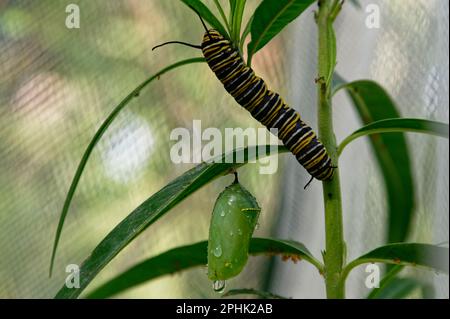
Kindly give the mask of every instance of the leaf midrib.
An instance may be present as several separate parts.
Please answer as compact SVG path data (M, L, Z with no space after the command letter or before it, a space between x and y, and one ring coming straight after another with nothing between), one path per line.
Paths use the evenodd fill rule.
M251 56L253 56L255 52L256 49L261 41L264 37L267 32L272 26L276 19L278 19L280 15L281 15L286 11L288 7L290 7L295 0L292 0L284 6L283 9L278 12L274 17L274 19L270 20L270 22L263 30L260 37L256 40L251 52Z

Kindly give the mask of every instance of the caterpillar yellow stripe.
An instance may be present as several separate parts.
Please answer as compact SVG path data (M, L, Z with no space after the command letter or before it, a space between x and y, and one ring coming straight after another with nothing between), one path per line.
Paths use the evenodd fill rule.
M210 28L204 35L201 47L204 56L209 66L224 86L227 92L231 94L238 103L250 112L253 117L269 129L274 128L278 129L278 136L284 144L296 157L299 163L315 178L319 180L328 180L333 177L334 169L331 159L323 145L309 126L301 120L300 116L294 109L290 108L278 94L268 89L264 80L256 76L252 69L248 67L240 56L239 52L233 47L231 43L216 30Z

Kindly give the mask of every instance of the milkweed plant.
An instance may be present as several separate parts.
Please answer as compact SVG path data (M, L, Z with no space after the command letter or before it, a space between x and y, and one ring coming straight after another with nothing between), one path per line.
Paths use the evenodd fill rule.
M241 72L252 72L251 63L253 56L273 39L279 32L311 6L315 7L314 17L317 27L318 58L316 83L318 100L316 108L318 121L317 144L308 139L308 134L302 134L298 141L305 146L294 152L287 142L284 146L266 145L265 157L275 150L278 156L291 151L297 158L305 156L316 146L324 161L329 159L327 175L322 181L325 223L325 245L321 258L314 256L303 243L277 238L256 238L252 237L261 209L255 197L242 185L237 172L240 167L260 156L256 145L232 151L219 157L241 156L245 162L214 161L202 163L179 176L146 200L117 225L96 247L83 263L79 271L80 287L76 289L63 285L55 298L77 298L106 265L134 239L157 220L170 212L173 207L215 179L234 171L236 180L220 194L215 203L211 218L208 240L175 248L141 262L103 284L89 294L87 298L106 298L160 276L193 267L208 265L208 277L217 291L223 291L225 280L238 275L245 266L249 255L276 254L310 263L324 278L327 298L346 298L346 277L357 266L374 262L388 264L378 288L374 288L367 297L374 298L390 295L404 283L398 275L404 267L421 267L448 274L449 249L441 245L405 242L413 220L414 206L412 195L414 191L410 159L404 133L413 132L448 138L449 132L448 124L424 119L401 117L395 103L379 84L370 80L346 81L335 72L338 51L333 24L348 4L358 6L358 1L324 0L262 0L248 20L243 22L246 0L228 0L228 15L224 9L224 1L214 0L214 8L210 8L199 0L180 0L180 5L185 5L201 17L206 30L204 42L214 33L227 41L230 54L235 54L240 62ZM351 261L346 260L339 167L339 158L347 145L361 136L367 136L385 181L388 207L387 242ZM50 266L51 275L59 240L71 202L86 164L97 143L120 112L156 79L185 65L207 62L222 82L226 82L217 69L218 62L211 63L203 45L205 57L196 57L180 61L163 68L139 85L116 106L94 135L79 163L62 208L54 242ZM362 127L338 143L333 132L333 97L337 91L346 91L361 121ZM291 119L281 120L284 115L274 107L266 112L287 127L281 134L294 138L296 123L294 113L290 113ZM264 298L283 298L268 292L245 287L228 291L225 295L251 294ZM254 100L270 99L270 95L254 93ZM420 283L409 277L410 289L419 287ZM245 88L249 95L256 86ZM277 99L280 109L287 110ZM233 57L223 55L223 60ZM202 48L199 44L190 46ZM219 53L214 58L221 58Z

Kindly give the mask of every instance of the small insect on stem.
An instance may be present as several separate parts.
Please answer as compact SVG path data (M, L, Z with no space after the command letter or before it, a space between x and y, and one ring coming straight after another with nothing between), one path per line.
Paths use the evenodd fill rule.
M315 78L314 81L317 85L319 83L323 84L325 81L325 79L322 75L321 77Z

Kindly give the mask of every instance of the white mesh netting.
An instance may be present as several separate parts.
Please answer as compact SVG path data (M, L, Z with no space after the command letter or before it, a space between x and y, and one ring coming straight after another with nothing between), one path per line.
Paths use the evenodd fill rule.
M361 1L361 10L349 5L336 20L338 55L337 72L347 80L372 79L383 85L397 104L402 116L432 119L448 123L449 110L448 89L449 66L448 57L448 2L444 1ZM351 260L385 242L386 204L382 177L367 140L359 139L345 150L340 161L344 217L345 239L347 243L347 259ZM435 243L448 242L448 179L448 141L418 134L407 134L407 141L410 146L416 190L416 214L412 234L408 239L412 241ZM283 213L277 234L304 242L318 257L324 246L324 224L321 188L319 183L313 184L308 192L303 192L303 185L307 177L303 171L295 170L296 162L290 159L285 175ZM316 53L315 25L311 14L306 14L290 27L294 36L289 48L292 63L291 82L291 101L301 109L303 105L315 105L316 95L314 88ZM273 291L303 298L325 297L321 276L309 265L282 265L278 263L272 283ZM360 122L345 93L341 92L334 99L334 115L336 135L339 141L361 126ZM365 275L364 267L360 267L351 274L347 283L348 297L364 297L369 291L364 284ZM448 298L448 276L417 270L412 274L425 282L436 283L436 296ZM380 28L368 28L364 25L368 14L365 10L368 4L377 4L380 14ZM309 108L303 112L310 123L316 123L316 114L314 108Z
M203 127L260 126L228 96L205 65L192 65L163 76L129 105L107 132L92 155L73 202L62 236L53 278L47 278L51 247L60 209L79 160L91 137L113 107L139 83L164 66L184 58L200 55L195 50L174 46L151 52L151 46L176 38L195 44L201 40L203 32L197 17L178 1L134 0L94 1L80 0L81 28L69 30L64 24L68 0L11 0L0 3L0 298L52 298L64 281L66 264L80 264L101 239L137 205L193 165L174 165L169 161L170 131L177 127L192 128L192 119L201 119ZM348 80L372 78L384 85L398 104L402 115L448 121L448 2L443 0L362 1L360 11L348 3L336 24L338 43L338 72ZM316 182L305 192L302 187L309 178L291 156L285 155L287 166L274 176L258 175L256 164L240 169L241 182L258 198L263 210L257 236L275 236L302 241L319 257L324 244L322 199L320 183ZM306 12L254 58L254 69L316 128L315 100L316 31L311 12ZM385 203L381 177L366 140L360 139L347 148L340 162L344 205L345 236L350 260L384 241ZM198 192L148 229L108 265L88 290L144 259L170 248L206 239L210 213L216 196L233 178L225 177ZM446 140L414 134L408 135L417 190L415 229L410 239L433 243L448 242L448 145ZM272 292L291 297L325 297L321 277L307 264L282 263L278 257L269 273L270 258L252 258L244 273L227 287L268 287ZM216 297L203 269L194 269L172 276L166 276L123 293L119 297ZM337 139L342 139L360 125L347 97L341 92L334 100ZM436 283L436 297L448 297L448 276L415 270L415 274L427 281ZM347 286L349 297L362 297L369 291L363 286L364 270L360 269L351 275ZM380 6L381 28L375 29L364 28L365 6L371 2ZM248 14L257 1L249 1Z

